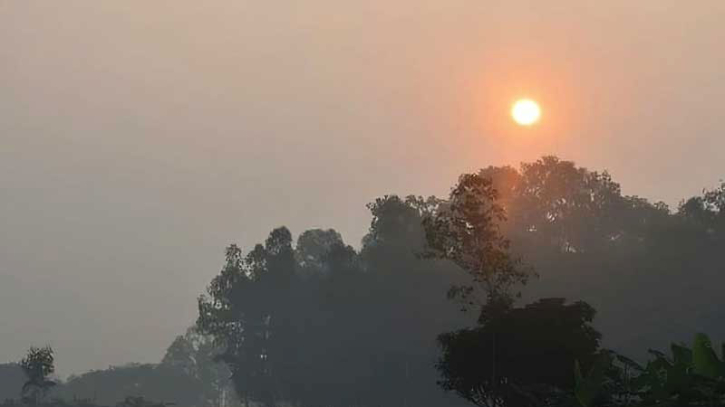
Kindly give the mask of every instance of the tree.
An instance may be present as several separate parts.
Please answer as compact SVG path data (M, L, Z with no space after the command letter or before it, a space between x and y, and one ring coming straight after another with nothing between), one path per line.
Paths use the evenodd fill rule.
M229 392L231 383L229 379L231 373L224 363L218 360L221 351L214 343L212 337L200 334L194 327L188 329L186 333L177 337L168 348L159 367L179 371L196 380L202 389L201 394L204 406L212 406L223 407L230 403Z
M720 333L721 254L725 235L723 209L725 187L703 193L673 214L666 205L622 194L619 185L607 172L592 171L556 157L546 157L519 167L492 167L461 177L446 201L435 198L384 196L367 205L373 217L359 251L346 244L335 230L315 229L302 233L295 243L286 228L274 229L266 241L244 252L234 244L227 249L224 266L199 303L199 330L214 339L214 347L231 372L233 385L243 399L258 404L342 407L349 406L438 405L457 401L440 397L442 392L435 385L436 336L442 332L454 333L471 322L446 299L445 291L475 313L478 323L472 330L488 330L487 368L491 383L502 383L492 378L506 369L496 349L495 329L514 307L519 292L528 303L537 298L579 298L602 312L595 328L608 333L606 345L618 351L660 346L665 333L674 332L680 336L702 326ZM183 351L187 345L177 342L180 357L169 357L183 366L189 363ZM528 265L537 267L538 284L522 286L531 275ZM585 357L580 364L584 377L591 371ZM687 306L676 299L689 290ZM697 310L696 317L682 317L689 310Z
M327 272L325 265L325 258L333 246L337 246L344 245L341 235L336 231L332 229L325 230L321 229L312 229L300 234L297 240L295 252L295 257L301 269L309 273L323 273Z
M217 346L221 349L220 360L224 361L232 372L232 381L239 396L243 399L276 406L278 400L289 397L281 383L292 382L282 375L295 370L294 366L300 356L294 347L289 345L299 327L304 310L299 306L298 288L299 276L292 246L292 236L287 228L278 228L271 232L264 245L258 245L243 258L241 249L233 245L226 250L226 263L219 276L215 277L204 296L199 299L199 314L197 325L199 332L213 337Z
M620 187L607 172L593 172L577 166L572 161L565 161L553 156L546 156L534 162L521 164L520 173L510 167L489 167L480 171L479 175L490 179L501 196L509 221L504 227L512 239L527 241L535 238L535 244L562 252L585 252L604 249L616 241L628 227L618 215L629 205L621 195Z
M505 218L504 210L496 201L498 195L491 180L476 174L463 174L449 196L449 200L440 206L436 212L426 218L427 257L449 260L469 275L473 279L473 284L452 287L448 296L461 300L465 310L476 305L480 307L479 324L489 324L491 337L486 346L491 370L487 370L489 387L485 394L474 397L467 397L465 392L458 392L468 400L476 400L483 405L496 407L500 404L500 393L497 388L500 381L497 371L497 339L495 323L513 304L515 286L526 282L528 276L518 260L509 254L509 242L500 232L500 224ZM444 362L446 345L450 349L459 348L472 338L463 332L462 342L454 343L443 337L441 344L444 349ZM443 387L447 389L455 388L444 383ZM447 370L442 368L444 375Z
M22 387L22 394L24 399L29 401L34 404L38 404L51 388L57 383L49 378L55 371L53 349L49 346L41 348L31 347L28 351L26 357L20 361L20 365L28 379Z
M465 316L457 312L455 304L447 301L446 292L450 286L470 283L470 279L448 261L421 258L426 242L424 219L434 213L442 202L438 198L402 197L392 195L377 199L368 206L372 215L368 234L364 238L359 258L363 271L360 285L351 287L358 291L355 318L350 324L354 324L362 345L361 364L367 361L372 373L369 377L361 375L360 381L366 383L368 404L387 406L415 406L450 404L456 401L434 385L437 375L434 365L437 355L436 336L441 332L458 327L466 322Z
M497 201L505 211L506 221L500 223L501 232L511 243L510 251L535 267L538 276L537 283L522 288L522 298L527 301L549 297L579 298L601 311L596 323L598 329L607 333L605 345L613 349L645 359L647 348L666 346L664 338L674 335L681 340L695 330L706 329L718 335L725 335L725 329L717 322L720 317L718 287L722 285L721 251L725 240L725 218L718 202L724 202L725 190L722 185L685 201L674 214L666 204L623 194L618 182L605 171L594 171L551 156L523 164L517 170L510 167L487 167L478 174L490 179L499 197ZM688 298L686 307L679 301L684 295ZM643 295L642 287L656 287ZM697 316L693 318L691 310L697 310Z
M70 378L53 393L67 400L76 399L91 399L99 405L112 406L125 401L132 401L126 397L137 399L141 397L147 400L170 403L180 407L205 407L212 405L205 397L206 386L199 380L176 367L164 364L130 364L121 366L113 366L106 369L90 371Z
M194 355L195 350L192 344L186 336L187 335L181 336L182 335L176 337L172 343L168 348L161 362L162 365L175 368L189 375L194 375L196 368L196 363Z
M459 326L465 319L446 298L446 290L452 283L463 283L462 273L454 273L455 267L448 262L425 260L416 255L424 249L425 233L422 220L437 204L434 200L411 197L386 196L369 205L373 218L360 252L345 244L334 230L313 230L302 233L297 240L294 251L289 232L285 229L273 230L266 242L245 253L234 244L227 249L223 269L213 280L199 303L198 330L213 338L222 359L231 371L235 389L242 400L265 405L281 405L347 407L352 405L360 407L431 406L454 402L435 384L437 373L434 367L437 350L435 339L438 333ZM189 358L181 352L181 356L172 358L186 364ZM178 342L174 349L188 349L187 345Z
M463 174L450 194L448 201L440 205L437 211L426 218L427 257L449 260L463 270L472 278L475 285L453 287L450 293L451 297L457 297L464 301L464 306L474 306L475 290L481 290L485 301L478 304L487 306L484 310L510 306L514 297L513 288L527 281L528 274L519 261L509 253L510 242L500 233L500 223L505 220L504 210L496 201L498 194L491 180L477 174Z
M591 366L599 349L600 335L591 325L595 312L591 306L582 302L566 304L563 299L554 298L541 300L523 307L512 308L476 328L460 330L440 335L439 341L443 354L437 366L442 376L439 384L446 390L453 391L466 400L481 407L502 406L537 406L564 397L572 391L574 386L572 368L576 360L584 366ZM490 352L495 343L496 353Z

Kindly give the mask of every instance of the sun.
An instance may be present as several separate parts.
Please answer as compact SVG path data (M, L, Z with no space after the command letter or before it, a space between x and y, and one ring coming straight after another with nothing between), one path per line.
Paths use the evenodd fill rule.
M530 99L520 99L515 102L511 110L512 117L517 124L524 126L530 126L539 121L541 114L540 106L534 101Z

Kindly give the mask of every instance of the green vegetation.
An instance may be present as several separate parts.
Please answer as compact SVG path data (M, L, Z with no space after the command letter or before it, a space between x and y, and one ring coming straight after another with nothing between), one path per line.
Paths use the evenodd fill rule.
M692 348L678 342L671 345L671 356L658 351L650 350L652 357L643 367L631 360L611 352L604 353L591 370L588 376L583 377L577 363L575 367L576 386L575 393L578 402L582 407L598 406L725 406L725 361L715 353L708 335L696 333Z
M345 243L339 233L331 229L309 229L295 239L286 227L275 228L264 242L246 251L234 244L226 249L223 267L198 300L198 318L193 329L173 340L159 364L131 365L84 373L62 382L53 378L54 360L51 348L32 348L19 365L0 366L0 383L16 390L3 394L27 404L64 403L134 407L170 403L186 407L250 405L316 407L455 406L470 403L483 407L572 406L725 406L725 364L705 335L697 335L691 348L679 343L702 329L724 338L721 312L722 250L725 246L725 185L682 202L676 211L635 196L625 196L609 174L590 171L551 156L520 167L492 167L461 176L447 198L383 196L370 204L371 224L359 250ZM646 349L661 348L674 339L670 355Z

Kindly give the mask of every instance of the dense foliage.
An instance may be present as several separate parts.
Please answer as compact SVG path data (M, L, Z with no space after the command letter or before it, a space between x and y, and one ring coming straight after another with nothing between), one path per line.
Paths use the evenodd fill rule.
M682 202L675 212L662 203L652 203L639 197L622 195L620 187L608 173L593 172L553 157L545 157L535 162L523 164L519 170L508 167L490 167L480 171L480 175L491 178L507 217L501 225L504 235L510 239L513 251L534 267L540 278L524 289L524 298L528 300L545 297L561 297L584 300L599 311L595 326L604 333L604 345L641 359L646 358L646 349L667 347L670 340L687 341L695 331L706 331L725 338L725 326L716 322L723 317L721 294L723 263L722 251L725 246L725 184Z
M651 359L644 365L610 351L602 353L587 375L583 374L578 364L575 367L575 386L574 395L578 406L587 407L667 407L671 406L684 407L694 407L698 406L719 407L725 406L725 355L718 356L708 336L698 332L691 347L683 343L672 343L670 355L650 349Z
M370 203L371 226L357 251L333 229L311 229L294 238L284 226L273 230L265 241L246 251L233 244L226 249L223 267L198 302L199 315L194 328L174 340L159 364L134 364L85 373L62 382L53 377L54 361L51 348L33 348L19 364L0 365L0 393L29 404L63 404L62 400L75 400L77 405L151 406L153 399L186 407L293 404L300 407L433 406L472 403L482 406L719 406L725 403L725 364L705 336L698 336L691 349L681 343L701 330L725 338L721 293L725 233L725 184L682 202L676 210L635 196L626 196L608 173L593 172L553 156L519 167L491 167L461 177L445 199L387 196ZM646 349L662 349L673 339L672 356Z
M204 333L214 336L224 351L221 357L229 366L235 386L242 399L271 405L286 401L307 405L347 406L352 405L423 405L445 402L445 395L435 387L435 338L437 334L462 323L462 317L446 298L448 288L463 281L450 265L421 259L416 255L426 241L421 219L437 202L413 198L403 199L394 196L382 198L370 205L373 221L360 253L345 245L337 232L318 230L304 232L294 248L290 232L284 228L274 230L263 246L259 245L245 255L234 245L227 250L226 265L210 285L208 296L201 298L198 326Z
M56 385L55 381L51 380L51 375L55 372L54 357L53 351L51 347L47 346L42 348L32 347L29 349L27 355L21 360L19 364L26 376L27 380L22 387L22 395L24 400L33 404L38 404L51 388Z
M549 310L557 321L573 306L578 307L578 324L551 330L550 350L560 345L563 356L546 384L565 392L573 387L573 358L586 370L595 364L599 338L591 325L592 306L600 311L594 326L605 333L604 344L642 359L642 349L659 346L673 336L680 339L701 327L720 332L714 321L719 312L719 294L715 284L721 265L719 252L725 237L725 186L683 202L675 213L665 205L622 194L619 185L606 173L592 172L551 156L516 168L492 167L462 177L447 199L386 196L369 205L374 219L359 252L347 245L334 230L313 230L302 233L296 243L286 228L275 229L266 241L246 253L236 246L229 246L223 271L210 284L208 294L199 300L199 330L213 337L232 373L232 382L244 400L271 405L287 402L307 406L330 406L408 404L429 405L454 402L437 393L431 384L441 378L435 370L435 338L441 334L444 355L440 361L444 387L461 392L446 383L446 351L455 351L456 334L480 335L474 342L481 347L486 334L502 330L515 319L532 308L515 306L516 294L523 289L522 304L541 298L569 298L577 302L567 305L559 299L533 303L552 305ZM498 369L509 388L532 382L503 362ZM445 301L446 293L461 300L460 305L473 312L467 320ZM523 358L518 371L534 374L536 358ZM527 351L500 348L498 352L529 352L524 344L511 339L506 345L525 347ZM522 284L531 276L530 267L541 277L524 288ZM689 294L686 308L680 303L682 289Z
M476 327L464 329L441 335L439 339L442 350L441 360L438 367L442 377L440 383L445 389L453 391L470 402L482 407L499 406L537 406L560 399L574 388L573 366L576 361L590 367L596 358L599 347L600 334L590 326L595 311L589 306L581 302L566 305L563 299L545 299L522 307L514 307Z
M32 348L28 355L21 363L0 365L0 400L9 400L8 404L78 405L130 406L151 406L166 403L181 407L232 407L239 404L229 381L229 372L225 365L214 360L218 353L210 339L199 334L191 329L185 335L178 336L172 343L159 364L128 364L71 376L65 381L60 380L51 373L54 367L52 360L48 358L50 350L41 352L36 348ZM40 388L34 384L53 383ZM41 379L38 371L45 374ZM34 369L27 369L31 366L38 366Z

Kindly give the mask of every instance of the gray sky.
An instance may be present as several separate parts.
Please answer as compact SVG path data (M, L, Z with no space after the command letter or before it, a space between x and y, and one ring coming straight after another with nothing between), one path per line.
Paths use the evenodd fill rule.
M673 204L725 178L725 51L725 1L570 1L368 0L364 1L124 0L0 0L0 361L18 360L30 344L53 344L61 375L133 361L158 361L169 342L195 320L197 296L220 268L224 245L234 241L248 248L275 226L286 225L296 234L311 227L334 227L356 246L370 221L364 204L385 193L445 194L458 174L492 164L517 164L552 152L593 169L609 169L625 191ZM512 101L521 96L533 97L542 104L542 123L526 130L513 127L507 113Z

